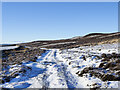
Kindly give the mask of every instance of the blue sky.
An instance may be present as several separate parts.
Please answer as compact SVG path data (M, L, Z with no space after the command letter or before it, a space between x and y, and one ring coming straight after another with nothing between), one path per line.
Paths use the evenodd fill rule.
M19 41L23 42L37 40L49 40L69 38L76 36L81 36L85 35L89 33L98 32L103 32L107 33L112 32L117 32L118 30L118 3L116 2L68 2L57 2L59 3L51 2L17 2L19 3L11 2L4 2L2 5L2 28L3 42L19 42Z

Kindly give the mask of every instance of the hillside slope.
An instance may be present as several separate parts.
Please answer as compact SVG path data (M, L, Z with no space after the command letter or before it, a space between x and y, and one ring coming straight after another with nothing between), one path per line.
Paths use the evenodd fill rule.
M19 45L34 47L38 47L49 48L67 48L78 47L84 45L91 45L92 43L92 45L96 44L94 45L101 43L109 43L118 42L118 41L120 38L120 32L116 32L118 33L106 33L108 34L100 33L93 33L86 35L82 37L77 37L75 38L74 36L74 38L59 40L43 41L36 41L28 43L23 43Z

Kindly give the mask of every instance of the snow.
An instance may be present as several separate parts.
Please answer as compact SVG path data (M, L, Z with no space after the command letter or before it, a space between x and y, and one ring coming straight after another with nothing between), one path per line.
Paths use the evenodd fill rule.
M5 50L18 48L18 46L8 46L4 47L0 47L0 50Z
M103 88L118 88L118 81L108 81L104 82L102 81L98 78L89 76L89 75L81 77L79 77L76 73L77 71L81 71L82 70L86 67L92 66L96 67L100 65L101 60L95 58L97 57L91 55L101 55L102 52L107 53L118 52L117 50L118 44L103 44L105 45L89 46L85 46L77 48L63 50L55 49L50 49L48 50L40 56L38 57L37 62L23 62L23 64L21 65L11 65L9 71L10 72L17 70L21 70L19 69L24 68L28 71L26 73L22 73L17 76L17 77L13 79L9 82L4 83L6 84L1 84L0 87L11 88L88 88L92 87L92 84L96 83ZM83 55L87 55L87 59L85 60L82 59ZM31 69L28 69L24 67L31 67ZM99 47L101 50L100 52L98 49ZM77 67L78 66L80 67Z

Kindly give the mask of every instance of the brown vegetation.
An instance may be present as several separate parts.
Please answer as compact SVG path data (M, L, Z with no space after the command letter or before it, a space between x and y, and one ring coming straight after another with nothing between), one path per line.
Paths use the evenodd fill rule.
M2 51L2 63L3 67L7 65L17 64L21 64L23 60L24 61L26 62L29 61L36 61L38 55L39 56L40 56L42 52L43 53L46 51L38 48L39 49L28 48L23 47L25 46L19 46L19 47L15 49L5 50Z
M120 54L113 53L111 54L103 54L102 53L101 58L103 58L101 64L100 63L99 67L96 68L92 67L88 67L84 68L81 72L79 71L75 74L77 74L82 77L84 74L88 73L92 76L94 76L101 79L103 81L120 81Z
M42 41L35 41L26 43L16 44L19 45L32 47L39 48L37 47L50 48L61 48L59 49L72 48L81 46L85 45L83 46L95 45L102 44L111 43L115 43L119 42L120 38L120 32L116 32L118 33L93 33L86 35L82 37L79 37L67 39L56 40ZM52 45L53 44L55 45ZM47 45L49 46L46 46Z

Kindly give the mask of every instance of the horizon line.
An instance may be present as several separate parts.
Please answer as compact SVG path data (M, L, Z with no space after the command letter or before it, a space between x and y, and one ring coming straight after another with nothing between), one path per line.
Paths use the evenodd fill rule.
M5 42L1 41L3 42L1 43L0 44L15 44L26 43L38 41L51 41L58 40L71 39L77 37L81 37L85 36L89 34L93 34L91 33L87 33L87 34L80 36L81 35L77 36L69 37L65 38L53 39L38 39L27 41L17 41ZM101 32L96 32L96 33L109 34L120 33L120 31L116 31L118 32L110 32L112 33L108 32L110 33L106 32L107 33Z

